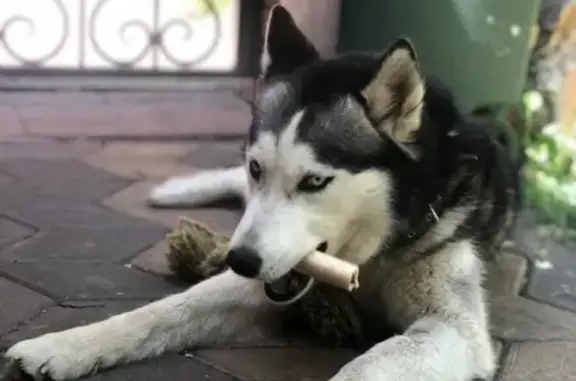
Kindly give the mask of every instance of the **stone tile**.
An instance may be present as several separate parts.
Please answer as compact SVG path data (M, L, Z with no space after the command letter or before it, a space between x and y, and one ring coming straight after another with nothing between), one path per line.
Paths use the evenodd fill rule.
M36 104L22 105L16 108L22 120L37 119L44 119L49 122L56 121L60 122L74 120L80 120L87 123L96 122L107 121L113 118L111 106L106 104L83 104L73 105L76 107L71 107L67 104L50 103L48 104Z
M56 228L39 232L33 237L15 246L0 252L0 258L4 260L21 261L84 261L88 260L121 263L152 246L159 240L164 238L168 230L160 226L148 226L141 228L126 228L120 231L108 229L88 229L71 227L65 228Z
M30 189L37 193L77 201L91 201L98 200L116 191L129 185L130 181L111 174L105 171L97 169L80 162L70 160L52 161L29 159L20 159L16 160L5 160L0 163L0 170L20 180L20 185L23 191Z
M114 315L129 311L148 303L148 301L123 301L119 302L104 302L97 306L75 307L77 308L54 306L45 309L43 313L33 319L18 327L18 329L0 338L0 350L5 349L20 341L36 337L46 333L55 332L104 320Z
M244 349L222 349L204 350L196 352L195 356L209 364L227 371L244 380L263 381L290 381L295 380L318 381L325 381L329 379L345 364L357 355L352 350L345 350L317 348L246 348Z
M130 264L142 271L161 276L169 276L173 275L172 271L170 270L166 259L166 255L169 249L167 242L163 240L156 245L138 256Z
M192 172L193 168L178 162L178 158L193 150L195 146L191 144L187 145L181 144L109 144L101 151L83 158L85 162L93 166L124 177L141 180L150 178L159 181L169 176L180 175Z
M120 162L114 163L110 160L102 158L92 159L87 159L87 163L96 167L104 169L112 173L135 180L144 180L151 179L157 182L163 182L167 177L192 174L194 169L187 165L179 163L175 161L146 159L145 161L136 157L129 157Z
M209 168L228 167L241 164L243 159L242 148L242 141L232 141L230 142L211 142L200 146L188 155L181 159L181 162L197 168Z
M122 125L113 119L104 119L100 121L76 119L70 118L71 119L55 120L50 118L46 119L41 117L36 118L27 118L22 120L29 136L47 138L67 139L82 138L100 138L114 136L127 136L122 129Z
M216 230L224 233L229 234L233 231L240 217L240 210L219 209L214 207L209 208L185 210L171 209L154 209L147 206L147 197L154 184L150 182L140 182L104 200L103 203L110 208L121 211L138 217L160 222L166 226L171 228L175 227L181 216L186 216L201 221Z
M97 205L75 202L69 199L50 196L29 191L23 191L17 187L0 188L0 209L3 215L14 220L23 222L28 225L43 229L55 229L64 228L116 230L120 232L126 229L145 229L158 226L158 224L142 219L138 219L131 216L108 210Z
M171 228L175 226L179 218L186 212L182 210L170 209L164 209L160 210L150 208L147 204L147 199L150 191L155 184L149 181L135 183L135 184L113 195L102 201L104 205L111 209L159 223Z
M2 314L0 321L0 336L19 324L24 322L40 312L52 304L53 302L47 297L15 283L5 278L0 277L0 310Z
M527 266L527 260L519 255L510 252L502 251L488 266L488 271L485 286L490 297L496 297L500 295L514 294L518 294L521 288L524 284L526 280Z
M558 342L536 343L528 342L513 344L512 345L501 369L500 381L576 381L576 342Z
M34 137L26 135L19 135L15 136L5 136L0 140L0 144L6 146L14 144L40 144L47 143L62 144L66 141L56 141L52 139L40 137ZM80 139L80 141L84 142L86 140ZM72 141L76 143L76 140ZM65 142L68 143L70 142Z
M521 210L518 214L515 228L511 233L511 239L514 243L522 252L526 252L530 257L535 258L539 256L538 251L539 247L542 243L536 230L538 218L536 213L529 206Z
M237 111L243 111L248 108L245 102L240 99L233 91L192 91L190 92L180 93L178 97L171 97L166 93L161 95L166 100L158 102L154 102L164 109L164 112L168 113L172 110L180 111L182 106L189 108L193 106L215 109L223 109Z
M234 98L234 94L231 89L218 87L212 88L208 91L201 89L194 91L150 91L126 92L111 92L105 95L109 103L119 105L143 105L151 107L159 105L189 105L193 103L201 105L210 105L219 104L224 107L237 106L237 102Z
M179 136L184 134L199 136L242 136L247 132L250 121L250 109L244 101L230 91L214 91L200 92L141 94L92 94L84 95L80 93L42 95L30 95L31 101L14 100L7 108L15 107L14 115L18 124L11 123L10 131L21 127L29 136L46 137L161 136ZM54 96L54 101L49 100Z
M202 105L193 103L189 105L176 106L178 105L163 106L162 108L166 109L165 116L168 123L172 129L191 136L228 137L242 137L247 134L251 121L251 112L248 106L243 103L240 99L236 99L241 108L235 106L229 107L217 104Z
M120 104L116 104L112 106L112 111L117 119L117 123L122 124L122 130L137 135L152 133L169 134L172 130L171 126L166 120L165 116L155 107L151 107L146 105Z
M25 92L3 92L0 96L0 102L18 106L29 106L33 105L50 106L60 106L58 107L74 105L97 105L105 103L103 95L92 92L83 91L81 92L57 91L37 91L33 92L27 91Z
M189 101L189 92L175 92L153 91L147 91L132 92L111 92L106 94L106 98L109 103L117 105L143 105L152 106L161 103L165 103L184 102Z
M239 381L238 378L197 361L178 354L167 354L163 356L126 365L110 370L101 373L91 377L83 378L83 380L94 381L163 381L167 380L174 381ZM6 362L0 355L0 372L1 372ZM0 379L3 381L17 381L10 378L4 379L0 373Z
M17 279L23 284L29 285L35 289L40 290L51 296L59 302L68 301L68 302L81 301L145 299L156 299L178 291L180 288L161 279L121 265L97 262L29 262L25 263L3 262L1 266L3 272L8 273L13 278Z
M122 124L115 119L104 119L100 121L86 121L79 118L75 119L71 118L66 120L46 120L42 118L24 120L25 126L30 136L45 137L49 138L64 139L86 138L89 139L111 137L124 137L137 136L141 134L134 134L128 131L124 131Z
M141 159L168 160L174 160L185 155L197 148L198 143L166 143L118 142L111 142L106 144L102 149L94 154L95 155L120 160L130 157L137 157Z
M101 148L101 144L95 142L77 141L70 143L60 143L48 140L32 138L26 138L19 141L4 142L0 142L0 163L6 160L23 159L63 160L74 158L97 151Z
M35 231L32 228L0 216L0 250L11 244L13 244L33 235Z
M491 303L491 316L492 334L499 339L513 341L537 341L560 340L576 340L576 314L520 297L508 295L494 298Z
M1 174L0 172L0 187L4 187L12 185L17 181L12 177L5 174Z
M122 135L122 125L120 124L109 106L103 105L80 105L77 107L68 107L57 105L35 105L31 106L23 106L18 108L18 112L21 121L28 134L35 136L52 136L59 137L82 136L88 137L119 134L117 135Z
M576 312L576 257L573 252L566 249L563 246L551 243L547 259L551 262L551 267L534 266L526 291L527 295L536 300Z
M20 122L18 114L14 108L5 106L0 106L0 119L2 122L0 125L0 135L13 135L23 135L25 132L21 123Z
M169 354L157 358L117 368L86 379L88 381L163 381L167 380L174 381L238 381L239 379L226 373L197 361L178 354Z

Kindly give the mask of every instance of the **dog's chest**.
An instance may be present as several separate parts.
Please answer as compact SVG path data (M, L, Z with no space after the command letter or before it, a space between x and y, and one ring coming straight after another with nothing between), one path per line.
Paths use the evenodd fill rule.
M370 337L381 340L390 336L398 332L398 324L391 320L391 306L388 306L382 294L382 288L387 286L387 280L390 269L387 265L380 263L361 267L360 276L360 288L353 293L353 299L357 313L362 321L364 329L368 332Z

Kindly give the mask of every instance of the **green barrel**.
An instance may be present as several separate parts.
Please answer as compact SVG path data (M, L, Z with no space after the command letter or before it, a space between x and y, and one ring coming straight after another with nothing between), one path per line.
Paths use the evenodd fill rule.
M415 45L423 67L427 72L437 75L449 85L463 108L468 111L476 107L488 104L518 102L525 82L530 53L529 48L533 25L537 22L539 0L347 0L342 2L341 22L338 48L339 52L367 51L381 51L399 36L409 37Z

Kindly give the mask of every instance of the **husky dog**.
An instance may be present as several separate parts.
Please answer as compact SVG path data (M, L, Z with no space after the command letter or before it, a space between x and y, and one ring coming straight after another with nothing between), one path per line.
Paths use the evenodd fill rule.
M308 254L317 249L360 265L361 288L353 295L359 309L370 315L371 324L395 327L401 334L382 340L342 368L330 381L466 381L491 378L497 368L488 328L487 308L482 285L485 259L496 252L515 216L517 173L499 144L491 138L484 127L459 113L449 92L420 71L412 44L401 38L381 55L350 55L324 61L284 8L276 5L269 17L261 63L262 74L242 166L171 180L155 189L150 198L159 205L204 203L223 196L236 195L245 198L245 212L231 240L227 263L231 269L177 294L107 320L17 343L7 353L8 362L35 379L69 380L90 374L102 369L172 351L266 334L266 324L273 325L283 308L268 301L262 285L283 276Z

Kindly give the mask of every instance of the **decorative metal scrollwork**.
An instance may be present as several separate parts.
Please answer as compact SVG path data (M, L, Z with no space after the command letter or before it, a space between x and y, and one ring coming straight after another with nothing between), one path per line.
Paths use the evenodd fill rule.
M69 16L62 0L52 0L52 1L61 17L62 21L62 31L61 35L54 46L46 53L38 57L25 57L13 44L10 37L15 26L20 25L26 26L28 30L28 36L38 33L36 24L32 17L22 14L16 14L7 19L0 28L0 42L3 44L4 48L17 62L26 67L40 67L58 54L65 45L69 35Z
M48 52L38 57L27 57L18 50L11 36L15 25L20 24L27 28L30 38L40 33L34 19L21 13L13 15L0 26L0 46L22 66L42 68L60 53L69 41L79 41L79 62L84 63L87 48L92 51L92 57L97 56L109 64L115 69L125 71L143 71L136 66L146 59L151 59L152 71L158 71L160 58L182 70L189 69L201 63L211 56L217 47L221 38L222 28L220 16L212 0L198 0L206 11L200 21L185 16L163 20L161 2L170 0L155 0L141 4L153 4L149 18L129 18L118 25L115 43L119 43L126 47L123 52L128 51L128 35L139 35L143 44L127 57L115 55L110 45L107 47L101 32L110 33L110 22L102 15L114 4L118 4L123 1L137 3L137 0L100 0L85 14L89 4L88 0L79 0L80 13L78 39L70 39L70 12L61 0L52 0L61 18L62 26L61 37ZM166 35L178 33L179 41L188 44L194 44L195 40L202 39L194 45L199 52L193 57L184 59L179 57L166 43ZM199 33L204 36L199 38L192 23L196 21L202 22L202 27L210 27L210 33ZM80 70L87 69L80 63ZM209 35L209 42L204 38Z
M164 44L160 43L158 46L166 58L172 63L181 67L190 67L196 65L209 57L217 47L221 31L221 20L212 0L202 0L209 11L214 25L214 37L206 49L196 57L185 61L179 60L171 53ZM163 36L171 29L179 28L184 31L183 40L191 40L194 36L194 31L192 26L183 19L174 19L167 22L161 27L160 36Z
M89 25L88 32L89 38L95 51L105 60L119 68L123 69L130 68L143 59L148 53L151 45L147 42L133 58L124 60L115 58L108 53L102 46L97 37L98 16L100 16L103 9L109 4L114 2L114 0L100 0L93 10L88 21ZM143 20L131 19L121 24L118 36L125 43L127 34L132 29L141 31L147 38L148 41L152 32L151 26ZM154 3L155 7L154 12L158 12L157 0Z

